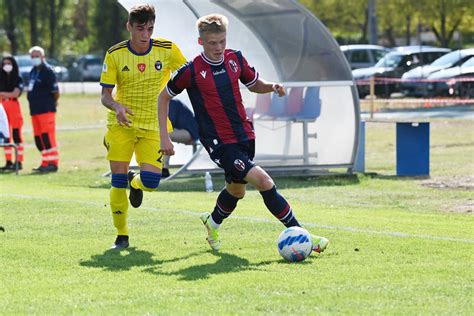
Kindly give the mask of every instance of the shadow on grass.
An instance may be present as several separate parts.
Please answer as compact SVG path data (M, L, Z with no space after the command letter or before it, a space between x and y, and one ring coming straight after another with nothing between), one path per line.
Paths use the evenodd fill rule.
M202 279L206 279L214 275L238 272L249 270L259 270L259 268L269 265L276 264L290 264L282 259L278 260L274 260L264 261L252 264L248 260L232 254L219 252L207 251L218 258L217 262L191 266L174 272L161 272L149 267L144 270L155 275L178 276L181 281L192 281ZM307 260L296 264L311 264L311 262Z
M164 263L168 263L183 260L202 254L202 252L195 252L182 257L175 258L168 260L159 260L153 259L154 254L150 252L131 247L120 251L112 249L106 250L103 254L93 255L90 260L84 261L80 261L79 265L86 267L101 268L107 271L127 271L134 267L146 267L151 269Z
M298 177L275 177L273 178L279 189L292 189L325 186L339 186L356 185L360 183L360 181L357 175L322 175L324 176ZM196 177L171 179L169 182L161 182L157 191L162 192L204 192L204 180L202 176L194 176ZM213 176L214 187L216 191L220 190L224 186L225 182L223 174ZM98 189L105 189L110 188L110 183L98 183L93 185L89 185L89 188ZM253 186L249 185L247 190L254 190Z
M375 179L387 180L404 181L411 180L409 181L416 180L423 180L430 179L430 176L401 176L385 174L371 173L364 173L364 176L368 178Z

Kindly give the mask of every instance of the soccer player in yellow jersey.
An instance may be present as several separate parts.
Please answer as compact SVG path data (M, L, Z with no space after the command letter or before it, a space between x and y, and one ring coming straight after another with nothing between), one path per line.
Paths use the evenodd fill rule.
M130 39L119 43L111 47L107 52L105 56L100 82L102 87L101 102L109 111L108 115L107 130L104 141L112 175L110 195L110 203L114 225L117 229L118 235L112 248L117 249L127 248L129 244L127 220L128 204L126 193L127 184L130 185L129 203L135 208L141 205L143 197L143 191L154 191L158 186L161 178L162 160L162 155L159 151L160 141L156 105L158 96L170 78L170 74L180 67L186 61L178 47L173 42L163 39L152 39L155 19L155 11L153 5L143 4L132 7L129 13L127 29L130 33ZM140 168L139 175L129 170L129 166L133 153ZM168 129L171 130L171 124L168 119ZM111 94L116 87L116 96Z

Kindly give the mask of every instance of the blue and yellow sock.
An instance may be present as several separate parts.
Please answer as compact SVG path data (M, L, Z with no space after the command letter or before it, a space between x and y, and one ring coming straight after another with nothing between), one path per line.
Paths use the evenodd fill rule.
M136 175L131 182L131 186L136 189L142 189L140 190L151 192L155 190L159 185L161 179L161 175L162 174L148 171L141 171L140 174Z
M128 201L127 197L126 190L128 183L127 174L112 174L112 186L110 192L110 205L112 213L114 226L116 227L119 235L123 235L128 236L128 227L127 223L128 209Z

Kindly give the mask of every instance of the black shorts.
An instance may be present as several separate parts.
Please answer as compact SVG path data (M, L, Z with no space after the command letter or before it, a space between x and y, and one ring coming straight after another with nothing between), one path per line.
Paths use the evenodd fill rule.
M238 143L221 145L210 154L210 158L221 168L225 170L225 179L227 183L231 183L231 182L244 184L248 183L244 179L251 168L255 166L255 164L253 160L255 155L255 140L249 140L249 141Z

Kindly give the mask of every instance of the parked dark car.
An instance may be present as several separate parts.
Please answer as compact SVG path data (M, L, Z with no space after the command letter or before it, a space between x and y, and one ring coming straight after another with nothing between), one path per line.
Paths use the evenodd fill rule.
M79 58L73 65L70 69L70 81L99 81L101 74L103 65L103 61L102 57L91 55L86 55Z
M474 99L474 57L472 57L462 64L462 65L441 70L427 77L428 80L433 80L433 82L426 82L427 87L426 88L428 96L456 96L464 98ZM473 81L461 81L463 79L473 80Z
M19 67L20 74L26 86L28 84L30 72L33 66L30 55L19 55L15 57ZM57 77L58 81L69 81L69 73L67 69L59 63L56 59L52 58L46 58L46 62L51 66Z
M474 56L474 47L469 49L457 50L449 53L437 59L432 63L428 65L418 67L407 72L402 75L402 80L407 80L400 83L400 89L403 94L409 96L417 96L419 97L427 95L427 85L423 82L417 82L416 79L425 79L432 74L443 69L460 66L467 60Z
M450 52L450 49L425 46L404 46L397 48L383 57L374 67L357 69L352 71L353 76L355 80L368 79L372 77L379 78L400 79L404 73L416 67L431 63L438 58ZM375 92L376 96L390 97L391 93L399 92L399 83L395 81L391 82L384 82L376 81ZM365 84L358 85L359 97L362 98L369 94L369 86Z
M370 67L374 65L384 56L392 50L382 46L374 45L366 45L358 44L356 45L344 45L340 46L341 51L343 52L351 67L351 69L365 68Z

